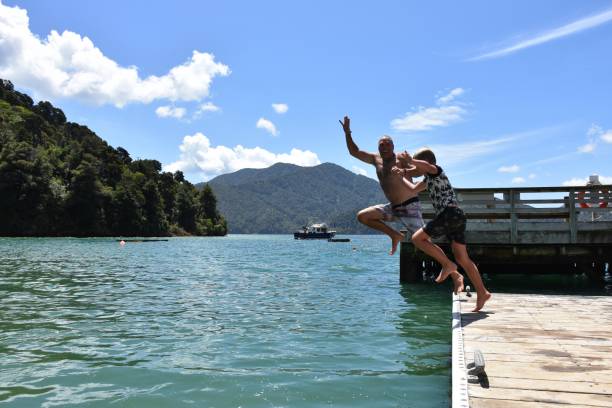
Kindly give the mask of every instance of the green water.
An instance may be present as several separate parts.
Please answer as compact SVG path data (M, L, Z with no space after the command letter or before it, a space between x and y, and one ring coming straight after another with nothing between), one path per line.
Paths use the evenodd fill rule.
M0 405L27 407L74 406L97 407L313 407L448 407L450 386L450 288L429 285L401 286L398 282L398 258L386 255L388 240L380 236L354 236L351 243L339 243L294 241L290 236L231 236L222 238L174 238L167 242L129 243L123 248L111 239L0 239Z

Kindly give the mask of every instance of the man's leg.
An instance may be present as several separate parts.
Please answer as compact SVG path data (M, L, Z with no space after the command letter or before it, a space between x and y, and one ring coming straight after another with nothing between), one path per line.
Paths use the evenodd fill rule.
M389 226L383 222L386 216L384 212L376 207L368 207L368 208L361 210L357 215L358 220L369 227L384 233L390 237L392 241L392 247L390 251L390 255L393 255L396 251L398 244L404 239L404 235Z
M486 288L482 280L481 276L477 267L469 257L466 245L452 240L451 246L455 259L462 267L467 274L470 280L474 284L477 294L477 303L473 311L477 311L481 310L485 303L490 299L491 295Z
M412 239L412 243L421 250L441 264L442 268L441 272L435 280L438 283L440 283L452 275L455 282L455 289L458 289L457 282L461 275L457 271L457 265L450 260L442 250L442 249L431 241L431 238L425 231L423 227L413 234Z

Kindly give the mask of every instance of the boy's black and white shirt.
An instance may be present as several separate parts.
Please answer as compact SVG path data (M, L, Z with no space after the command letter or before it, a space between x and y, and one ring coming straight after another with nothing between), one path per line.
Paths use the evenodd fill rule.
M437 174L426 174L424 178L436 215L440 214L444 209L450 206L458 206L458 203L456 195L451 185L449 180L441 167L436 165L437 170Z

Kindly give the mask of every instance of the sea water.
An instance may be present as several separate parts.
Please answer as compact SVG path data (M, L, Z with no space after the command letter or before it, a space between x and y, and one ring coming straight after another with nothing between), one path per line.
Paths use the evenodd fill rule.
M417 285L403 286L398 283L399 256L388 256L389 240L381 236L351 236L351 243L329 243L325 241L295 241L291 236L235 235L216 238L171 238L166 242L128 242L124 247L111 238L56 238L0 239L0 405L27 407L75 406L92 407L448 407L450 387L451 303L449 286Z

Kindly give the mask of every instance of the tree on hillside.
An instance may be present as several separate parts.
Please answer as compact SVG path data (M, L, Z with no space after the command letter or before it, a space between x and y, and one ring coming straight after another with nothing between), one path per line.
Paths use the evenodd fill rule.
M199 202L200 216L205 219L218 220L219 216L217 208L217 200L214 194L210 185L206 184L200 192L199 197Z
M195 195L193 190L189 188L190 184L185 181L178 186L177 199L178 224L181 228L190 233L196 233L197 229L197 217L198 213L196 203L197 203Z
M143 187L143 193L145 202L143 207L145 219L146 220L144 230L145 235L162 235L167 232L169 227L166 215L164 211L164 206L163 199L155 182L151 180L148 180Z
M98 179L96 166L89 162L82 162L77 169L72 172L72 177L69 188L69 193L66 204L66 210L69 215L68 222L70 231L75 233L75 235L99 235L104 233L106 221L104 217L103 205L105 198L101 183Z

